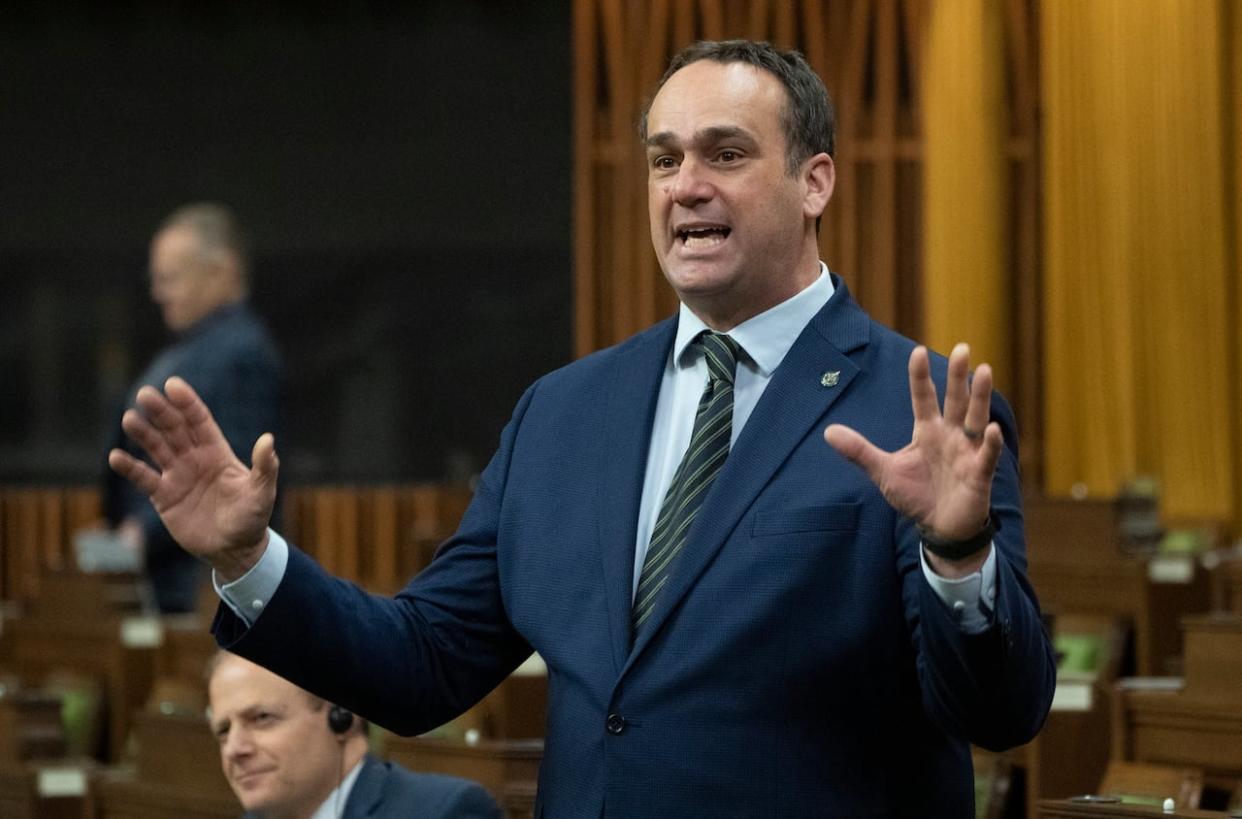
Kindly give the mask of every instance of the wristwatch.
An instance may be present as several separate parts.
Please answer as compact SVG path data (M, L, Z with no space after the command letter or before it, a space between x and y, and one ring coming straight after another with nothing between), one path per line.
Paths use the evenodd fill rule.
M944 540L935 537L920 526L919 528L922 544L928 552L946 560L957 561L972 556L988 546L992 541L999 528L994 522L994 517L990 513L984 526L976 535L964 540Z

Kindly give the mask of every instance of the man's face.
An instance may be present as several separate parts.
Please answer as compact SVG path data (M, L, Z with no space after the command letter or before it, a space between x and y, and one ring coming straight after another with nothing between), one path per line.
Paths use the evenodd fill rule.
M650 226L654 248L667 279L683 301L717 329L727 329L795 294L819 274L812 222L828 199L812 190L806 173L790 176L787 165L787 146L780 118L788 97L780 80L765 70L746 64L699 60L677 71L658 92L648 112L647 160Z
M222 272L207 261L199 252L197 237L191 229L173 226L158 233L152 241L150 259L151 299L161 307L165 323L171 331L178 332L191 326L221 304L220 279Z
M246 811L261 811L270 816L308 816L331 792L340 777L344 751L340 740L328 727L326 707L318 707L306 692L278 676L240 657L226 656L217 667L209 681L210 724L219 741L223 770L234 792Z

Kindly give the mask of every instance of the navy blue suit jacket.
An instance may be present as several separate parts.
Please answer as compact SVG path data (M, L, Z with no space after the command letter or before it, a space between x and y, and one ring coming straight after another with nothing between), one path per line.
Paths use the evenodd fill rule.
M479 784L463 779L435 774L414 773L390 762L384 762L367 756L341 813L341 819L500 819L502 815L497 804ZM248 819L256 814L246 813L242 819Z
M283 388L283 362L263 322L244 301L217 309L181 334L173 344L161 351L127 393L124 408L132 407L138 390L146 384L162 389L166 380L175 373L191 384L211 409L225 437L239 458L248 464L253 444L263 432L273 432L281 442L281 404ZM111 469L105 469L105 513L113 526L132 516L141 524L146 541L145 564L159 610L163 612L186 612L195 610L198 593L207 575L203 564L180 548L164 526L149 499ZM121 448L138 458L149 459L139 446L122 432L119 413L110 430L109 446Z
M543 377L524 394L457 533L395 599L373 597L326 574L296 549L273 600L249 630L224 606L214 627L221 644L332 700L405 734L428 730L472 705L536 648L549 668L549 707L537 817L642 817L972 816L973 791L968 742L999 749L1028 741L1043 724L1054 688L1054 661L1026 570L1013 417L999 395L991 408L1006 442L993 486L998 575L993 625L982 634L966 635L921 574L917 527L892 509L865 475L824 443L821 432L830 421L848 424L888 451L907 445L913 426L906 364L914 343L869 319L838 279L833 297L805 329L769 383L707 497L670 579L639 639L631 643L630 608L637 517L656 397L675 332L675 319ZM936 356L932 373L942 394L947 362Z

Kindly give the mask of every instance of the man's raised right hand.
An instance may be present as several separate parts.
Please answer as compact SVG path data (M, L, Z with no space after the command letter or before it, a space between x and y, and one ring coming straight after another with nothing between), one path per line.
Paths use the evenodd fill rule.
M125 432L149 453L159 470L119 449L110 450L109 466L148 496L172 536L185 550L209 563L226 583L239 578L258 562L267 545L267 528L275 502L278 467L273 435L266 433L254 443L250 469L236 457L205 404L186 381L175 376L167 380L164 393L147 385L138 390L137 408L126 411L121 422Z

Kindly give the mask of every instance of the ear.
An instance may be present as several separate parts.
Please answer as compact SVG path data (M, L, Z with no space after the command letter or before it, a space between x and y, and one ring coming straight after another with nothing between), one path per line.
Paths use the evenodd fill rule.
M811 219L817 219L821 216L832 196L835 184L835 165L831 157L825 153L819 153L805 161L802 173L805 187L804 204L804 216Z

